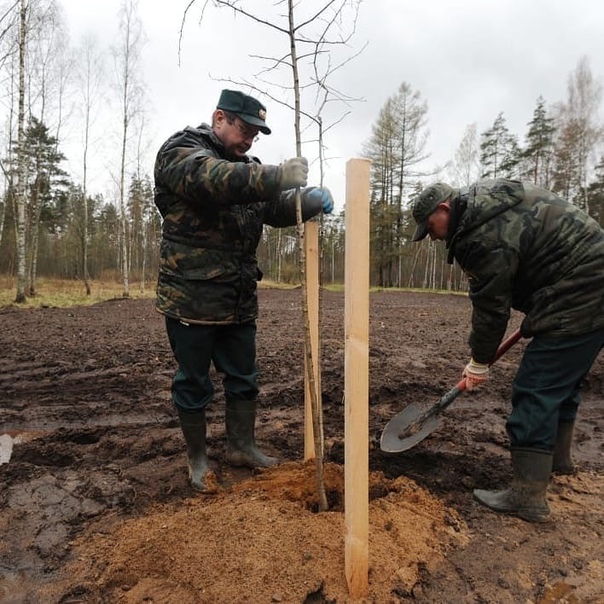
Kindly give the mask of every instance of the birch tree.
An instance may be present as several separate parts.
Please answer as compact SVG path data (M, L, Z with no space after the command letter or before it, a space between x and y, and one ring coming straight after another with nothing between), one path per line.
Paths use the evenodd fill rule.
M582 165L580 152L582 133L582 127L579 121L575 119L567 119L560 121L557 132L554 153L554 162L552 178L552 190L573 203L580 203L580 185L582 174Z
M89 244L89 219L88 184L89 154L95 119L102 100L102 86L104 82L105 68L104 58L98 47L96 39L89 35L83 38L78 54L79 59L76 69L76 84L79 89L81 101L78 105L82 114L83 124L81 197L79 201L83 210L83 216L79 238L81 248L82 268L82 276L87 296L91 294L88 260ZM77 203L79 195L73 196Z
M602 84L593 76L587 57L582 57L569 77L567 101L558 105L558 127L559 135L556 146L556 192L561 192L580 207L588 212L587 188L595 167L597 144L602 141L603 131L599 116L599 111L602 99Z
M452 161L448 168L453 182L459 186L468 186L480 178L480 154L479 139L477 129L477 124L474 123L467 126L459 145L456 150Z
M143 42L143 28L137 13L137 0L125 0L120 12L120 37L119 46L113 50L115 69L115 83L119 95L121 118L120 141L120 160L118 178L118 187L120 218L121 258L121 269L123 281L123 297L129 297L129 269L130 265L129 250L129 231L127 204L127 172L133 121L140 110L142 98L142 83L140 79L140 54Z
M5 101L8 106L8 115L5 123L6 127L2 137L3 141L2 147L5 152L5 156L0 162L0 169L4 178L4 185L2 197L0 204L0 247L5 231L5 220L9 214L14 218L17 214L15 205L16 201L14 183L11 175L14 157L12 153L13 143L13 128L15 117L15 102L18 85L15 74L18 70L19 61L18 50L18 38L19 26L19 13L20 0L0 16L0 71L4 73L4 77L7 84L4 96Z
M55 124L53 128L58 135L60 124L60 101L64 80L58 77L65 37L62 33L62 24L55 0L17 0L2 17L5 26L0 37L10 56L13 51L18 60L14 68L11 61L0 61L0 67L7 69L7 77L11 94L7 100L10 107L9 128L10 132L8 148L9 152L8 167L4 172L12 174L8 185L14 202L17 286L16 301L23 304L27 294L34 295L37 268L40 209L36 204L40 198L40 192L28 186L28 182L40 183L44 181L28 173L27 169L42 164L43 160L36 162L24 156L32 150L25 149L26 123L35 117L42 124L52 116ZM16 128L16 143L12 132ZM16 112L16 125L12 117Z
M22 305L26 300L26 253L25 230L26 200L25 177L25 74L28 29L27 24L27 6L25 0L20 0L19 6L18 35L18 55L19 59L17 92L18 96L17 127L17 175L15 183L16 223L17 275L17 289L15 302Z
M53 177L63 171L54 174L48 169L63 159L58 149L62 123L62 113L64 93L70 71L66 51L66 35L60 11L54 0L38 0L33 3L29 21L31 30L34 34L30 39L29 48L28 89L27 93L29 122L28 139L32 134L37 144L25 150L29 156L33 150L40 154L27 163L35 170L26 177L31 184L28 193L28 207L26 229L27 255L27 295L36 296L36 288L41 216L45 202L54 192L44 189L57 182ZM48 141L53 141L54 149L47 148Z
M7 127L6 148L7 158L2 167L7 182L3 220L7 211L11 214L14 227L15 239L14 263L16 275L16 287L15 302L19 304L26 302L27 267L26 224L26 207L27 203L25 177L26 165L24 156L25 144L26 103L27 85L26 78L28 46L31 35L29 22L30 6L26 0L16 0L1 16L0 21L2 28L0 39L2 51L0 58L0 67L4 72L4 79L8 84L8 92L4 100L9 109L9 117Z

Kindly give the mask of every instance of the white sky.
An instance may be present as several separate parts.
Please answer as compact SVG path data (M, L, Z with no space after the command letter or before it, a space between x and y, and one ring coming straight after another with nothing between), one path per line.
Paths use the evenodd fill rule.
M601 82L604 75L604 4L593 0L364 0L350 48L341 56L350 57L367 43L365 50L343 68L331 82L344 94L364 101L338 107L335 114L351 113L325 137L331 159L323 183L333 190L337 208L342 209L346 160L359 156L384 103L405 81L428 102L430 167L451 159L468 125L476 122L479 134L491 126L499 113L503 111L509 128L522 143L538 97L542 94L548 105L566 100L568 78L583 55L588 57L593 75ZM150 148L148 171L151 175L154 152L169 135L183 127L209 121L221 89L237 87L218 78L240 80L252 77L265 65L249 56L251 52L274 56L285 54L287 39L224 9L209 8L201 25L199 19L204 0L198 0L187 17L179 60L179 32L185 8L191 0L139 0L139 13L147 39L143 54L148 99ZM107 48L117 40L119 0L62 0L72 45L77 45L83 34L93 33L102 47ZM273 130L272 136L262 138L251 150L265 163L277 163L296 154L292 114L269 99L256 94L268 108L267 122ZM250 6L260 15L262 5L277 6L277 1L255 0ZM317 158L316 146L308 143L302 150L311 160ZM300 5L322 5L318 0L300 0ZM311 172L311 184L315 184L319 174Z

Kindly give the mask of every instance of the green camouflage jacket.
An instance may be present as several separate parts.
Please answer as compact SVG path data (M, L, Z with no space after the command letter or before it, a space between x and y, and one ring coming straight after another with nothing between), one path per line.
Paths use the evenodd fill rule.
M186 322L209 324L228 324L252 321L257 317L257 281L262 277L255 257L264 224L279 227L296 225L295 194L293 190L281 193L280 188L281 166L263 165L255 158L245 156L240 162L226 159L224 147L208 125L204 124L197 128L188 127L176 133L164 143L157 154L154 171L155 187L155 203L163 219L163 234L160 250L160 264L157 291L156 308L163 314ZM303 219L307 220L321 211L321 202L307 199L305 193L313 188L303 189L302 202Z
M497 347L505 333L511 308L526 314L521 326L522 336L529 337L538 334L561 336L579 335L604 326L604 232L597 223L581 210L550 192L525 182L506 180L483 180L473 185L454 202L448 239L449 262L455 259L468 276L473 309L472 326L469 342L473 357L477 362L486 363L492 361Z

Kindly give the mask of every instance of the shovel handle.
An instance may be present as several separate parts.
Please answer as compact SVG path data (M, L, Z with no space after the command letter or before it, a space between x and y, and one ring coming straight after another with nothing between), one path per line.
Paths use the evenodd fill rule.
M515 344L521 339L521 332L519 328L518 328L500 344L495 354L493 361L489 364L489 368L491 366L498 360ZM461 392L466 390L466 378L464 377L458 383L455 388L459 388Z
M464 377L450 390L432 407L425 412L416 422L421 423L433 415L438 414L450 405L460 394L466 390L466 378ZM517 329L500 344L492 361L489 366L491 366L499 359L515 344L522 338L520 329Z
M405 425L403 431L398 436L399 440L404 441L409 441L416 432L414 429L420 427L434 416L437 416L455 400L460 394L466 390L466 378L462 378L455 386L444 395L438 402L416 418L412 423ZM515 344L521 337L520 329L517 329L499 345L493 360L489 365L493 364ZM413 446L428 435L434 429L437 424L435 423L431 430L423 433L419 439L415 438L412 443L407 442L407 447L394 449L397 451L404 450ZM392 449L385 448L387 449L383 449L392 453ZM382 437L383 439L388 427L387 426ZM394 418L390 423L394 422L396 418Z

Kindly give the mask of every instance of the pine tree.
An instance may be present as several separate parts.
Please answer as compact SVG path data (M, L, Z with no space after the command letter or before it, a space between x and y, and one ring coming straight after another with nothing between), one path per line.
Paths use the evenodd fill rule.
M418 92L413 92L409 84L403 82L395 94L388 99L380 111L378 119L372 128L372 136L365 145L364 155L372 160L371 177L371 223L372 233L371 248L374 267L378 275L378 285L386 287L401 284L403 259L410 224L405 201L413 191L420 173L417 168L427 156L425 152L427 137L426 123L427 105Z
M58 149L58 139L50 134L48 127L32 115L24 132L24 147L22 156L25 199L25 242L26 264L27 294L32 297L36 294L37 262L41 235L56 233L65 225L62 219L65 188L67 184L66 173L59 165L66 158ZM11 172L11 177L17 176Z
M595 180L587 187L587 202L589 210L589 214L604 228L604 156L601 156L600 161L595 168Z
M483 172L482 176L486 178L511 178L517 176L517 170L520 160L520 150L515 136L510 133L503 113L500 113L494 122L493 126L488 130L482 133L482 141L480 145L481 153L480 157L483 168Z
M534 111L532 120L528 123L529 129L526 135L526 144L521 154L523 161L523 175L530 179L534 183L547 189L551 187L552 174L551 176L554 148L554 136L556 129L554 118L548 115L544 99L540 96L537 100L537 105Z

